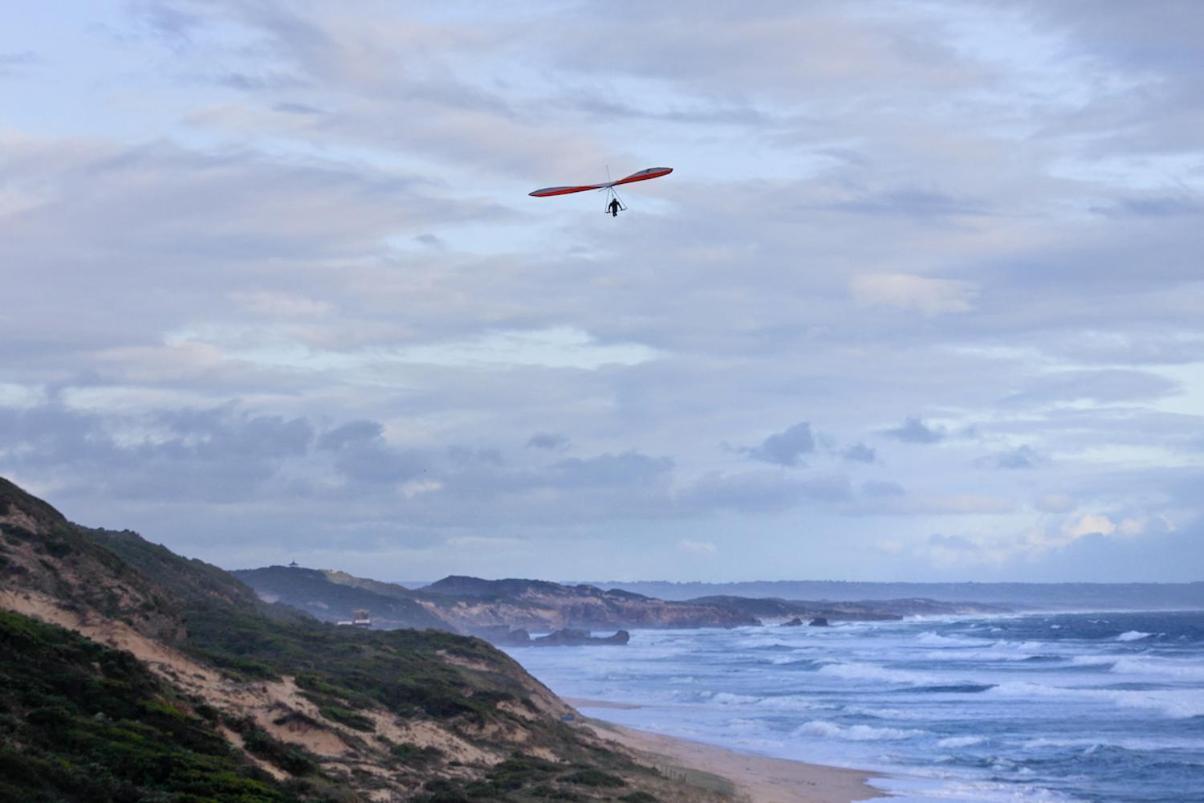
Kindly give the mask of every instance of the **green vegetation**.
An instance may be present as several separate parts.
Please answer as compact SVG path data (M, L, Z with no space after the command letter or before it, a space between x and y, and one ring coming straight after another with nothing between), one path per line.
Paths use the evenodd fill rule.
M227 718L224 723L242 736L243 742L248 752L276 766L294 776L304 776L319 773L319 763L317 757L298 746L286 744L274 738L248 718L239 719Z
M428 628L455 631L448 623L431 613L416 601L418 595L400 586L363 580L341 573L279 566L237 571L230 573L257 591L322 619L350 619L356 609L369 609L374 619L390 622L391 626L421 629Z
M375 728L373 721L369 718L337 705L322 706L318 711L325 719L343 724L356 730L372 732Z
M130 655L17 614L0 612L0 800L43 801L355 801L359 790L395 789L424 799L532 803L551 800L616 800L645 786L655 790L664 778L606 749L546 709L555 704L518 664L482 640L431 630L372 631L326 625L291 609L265 603L233 576L200 561L185 559L130 532L87 530L67 521L51 507L0 478L0 576L12 587L50 596L65 610L119 621L253 686L290 676L316 710L305 713L285 707L266 730L242 711L219 710L174 688ZM558 757L556 763L518 753L495 767L431 747L392 743L379 734L369 710L385 709L406 720L430 722L494 756L522 748ZM324 759L272 735L320 727L336 727L350 752L339 760ZM223 738L222 728L237 732L245 753ZM283 783L261 769L265 764L289 775Z
M298 797L243 759L218 733L211 711L178 696L127 653L106 648L63 629L0 610L0 799L28 801L127 801L149 799L169 801L227 800L244 802L293 800Z
M505 801L529 801L554 800L558 801L597 800L599 791L608 800L630 800L636 803L655 803L656 797L640 790L617 798L629 783L616 775L605 772L592 765L556 763L516 752L508 759L492 768L482 780L464 783L443 779L428 782L424 789L425 796L418 799L430 803ZM613 753L597 756L605 764L615 764L617 769L622 763Z
M370 631L339 627L312 621L283 622L221 606L195 604L183 612L188 635L185 648L223 668L256 679L291 675L330 719L357 727L347 720L358 709L379 705L401 715L459 720L480 725L497 718L507 719L511 716L498 711L497 704L506 700L523 706L530 692L515 679L522 676L521 668L483 641L432 631ZM489 671L465 671L444 662L439 652L493 669ZM361 719L352 720L367 730L371 724Z
M443 752L437 748L432 746L419 747L413 744L403 743L393 745L390 750L391 756L401 764L420 767L429 765L438 761L443 757Z

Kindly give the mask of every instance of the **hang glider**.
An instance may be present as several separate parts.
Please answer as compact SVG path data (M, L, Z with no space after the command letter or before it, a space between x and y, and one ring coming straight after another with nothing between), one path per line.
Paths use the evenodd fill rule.
M639 171L619 180L589 185L563 186L548 187L534 191L528 194L533 197L549 197L593 190L610 190L619 185L648 180L661 177L673 172L673 168L663 167L656 167Z

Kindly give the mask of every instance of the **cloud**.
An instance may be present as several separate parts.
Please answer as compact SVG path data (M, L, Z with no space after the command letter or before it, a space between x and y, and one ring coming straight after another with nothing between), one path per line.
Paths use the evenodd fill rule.
M1084 514L1076 519L1069 521L1063 526L1062 531L1066 536L1072 539L1091 534L1109 535L1116 531L1116 525L1108 516L1101 514Z
M29 67L37 64L40 60L35 52L27 50L14 52L0 52L0 78L19 74Z
M945 313L968 312L973 308L977 290L967 282L956 280L931 278L904 274L866 274L853 277L850 283L850 290L857 303L869 306L884 306L917 311L929 317Z
M786 476L779 472L759 471L732 473L711 473L703 476L686 488L678 497L683 511L696 513L719 510L731 510L747 513L781 512L809 502L823 504L834 504L850 498L851 492L850 481L844 476L818 476L802 479Z
M968 215L981 215L985 211L979 203L957 198L943 193L917 189L896 189L833 203L829 207L840 211L873 215L900 215L923 218L939 218ZM930 300L942 294L931 283L940 281L911 276L867 276L864 288L854 283L854 292L865 289L870 297L869 303L892 303L906 296L914 299L928 294ZM876 294L884 292L889 301L879 302Z
M710 557L715 555L718 551L715 544L708 542L689 539L680 539L677 544L678 550L687 554L695 556Z
M1067 513L1075 507L1074 501L1070 496L1063 494L1045 494L1037 498L1034 503L1034 507L1041 512L1050 513Z
M895 497L905 495L905 489L897 482L876 480L863 482L861 488L863 494L872 497Z
M548 480L561 487L582 487L628 485L637 486L659 482L668 475L674 465L672 459L663 457L653 457L636 452L627 452L619 454L604 454L588 458L570 458L551 465Z
M883 431L886 436L908 443L921 444L933 444L944 440L948 434L946 428L939 426L930 426L924 423L919 417L909 417L898 427Z
M339 450L346 447L360 445L380 441L383 434L383 427L379 422L364 420L349 422L326 432L321 435L316 443L320 449Z
M895 4L880 13L835 3L708 9L683 30L672 8L629 2L459 14L423 7L142 0L99 6L89 31L65 40L37 11L18 52L0 60L5 85L36 101L15 104L0 134L0 262L6 274L0 316L0 470L34 486L82 521L141 528L183 550L226 565L295 558L316 565L357 561L369 573L432 577L459 571L571 577L582 563L635 577L658 548L685 540L718 545L725 561L684 561L678 574L889 577L934 571L930 551L961 555L948 571L977 578L1122 576L1127 572L1180 576L1198 553L1186 535L1159 531L1159 516L1189 529L1201 516L1199 459L1203 286L1199 272L1201 14L1183 3L1162 15L1115 4ZM588 195L536 201L529 189L660 164L676 167L672 177L631 187L631 214L606 219ZM506 550L448 548L449 538L514 538ZM829 432L869 434L862 444L796 428L800 408ZM1070 536L1085 515L1107 516L1116 531ZM895 442L941 445L937 448L878 455ZM928 543L932 532L978 544L979 556L951 541ZM938 414L881 430L908 410ZM848 474L814 470L816 450ZM756 535L736 551L726 541L734 531ZM574 47L577 30L592 31L596 47ZM1056 455L1057 473L1023 469ZM1127 548L1142 541L1179 559ZM805 551L781 548L823 532ZM896 556L872 548L886 537Z
M1192 216L1202 214L1204 208L1199 201L1193 198L1181 196L1153 196L1149 197L1120 199L1110 206L1101 207L1097 210L1103 215L1115 217L1129 216L1146 217L1161 217L1187 215Z
M846 460L865 463L872 463L876 461L876 451L872 448L860 442L847 447L840 452L841 456Z
M261 291L239 291L231 294L232 300L253 314L274 318L301 318L320 317L332 312L332 307L329 303L293 293L259 290Z
M1181 387L1178 382L1152 372L1144 371L1113 369L1092 371L1064 371L1047 373L1029 382L1025 390L1007 397L1004 402L1015 404L1044 404L1085 400L1103 404L1160 398L1180 391Z
M1022 445L1015 448L982 458L977 461L979 465L1007 470L1026 469L1032 469L1045 462L1045 458L1029 445Z
M743 450L753 459L778 465L790 467L800 465L801 458L815 450L815 440L809 422L800 422L779 433L772 434L763 440L761 445Z
M258 493L270 493L269 486L282 478L282 468L308 451L315 431L307 419L253 414L228 406L199 410L164 410L146 417L117 419L75 410L53 403L22 410L0 409L0 439L6 445L0 454L10 469L60 476L59 482L77 493L110 494L123 499L151 500L165 498L227 502L253 499Z
M526 444L528 448L532 448L545 450L558 451L566 449L569 443L569 438L563 434L555 433L539 432L532 435L528 440Z

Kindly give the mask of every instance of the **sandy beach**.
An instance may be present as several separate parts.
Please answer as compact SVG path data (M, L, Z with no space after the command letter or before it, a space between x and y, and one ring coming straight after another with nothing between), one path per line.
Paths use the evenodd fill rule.
M668 777L712 791L732 794L736 799L757 803L844 803L882 797L883 793L867 784L872 774L860 771L742 753L715 746L621 726L601 720L590 719L589 723L603 737L609 739L638 754ZM570 704L599 708L633 708L638 706L600 701L573 700Z

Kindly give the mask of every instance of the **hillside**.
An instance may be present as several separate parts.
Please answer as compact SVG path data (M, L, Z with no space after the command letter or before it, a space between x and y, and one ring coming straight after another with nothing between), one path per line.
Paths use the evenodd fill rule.
M744 613L715 606L685 602L671 602L626 592L608 592L589 585L568 586L544 581L512 579L491 581L468 577L452 576L417 590L444 620L463 630L503 626L533 630L664 628L729 627L758 624L756 619Z
M253 589L260 599L293 607L324 621L350 620L358 609L370 610L375 627L383 629L406 628L456 630L450 624L418 602L401 587L395 585L396 592L391 594L347 582L356 579L338 572L280 566L273 566L258 569L233 571L231 575Z
M922 599L902 599L849 602L811 601L719 595L671 602L619 589L603 590L595 586L522 579L489 580L455 575L417 589L353 576L337 571L274 566L232 573L256 591L261 599L288 605L326 621L348 620L356 609L369 610L375 628L430 628L477 635L506 644L522 643L508 638L510 631L609 630L715 627L736 627L796 617L823 617L832 620L887 620L916 615L1006 611L1007 607L980 603L953 603Z
M374 627L436 628L452 632L487 634L498 628L521 628L530 630L663 628L726 627L755 624L756 620L743 612L712 605L665 601L619 591L608 592L586 585L568 586L538 580L490 580L452 576L418 590L362 578L336 571L276 566L237 571L233 574L255 590L259 598L295 607L325 621L348 620L356 608L370 611Z
M720 799L700 790L683 791L574 723L573 711L510 659L481 640L428 630L365 631L338 628L260 601L248 587L216 567L182 557L131 534L89 530L70 523L51 507L0 478L0 607L9 611L1 623L0 675L6 678L0 720L5 767L27 767L2 774L14 799L123 800L141 799L470 800ZM44 773L63 767L60 794L43 791ZM30 679L40 664L48 669L41 679Z
M6 737L0 744L0 799L17 801L145 799L153 794L258 801L291 800L290 790L227 742L216 710L181 695L126 652L110 649L61 628L0 610L0 732Z

